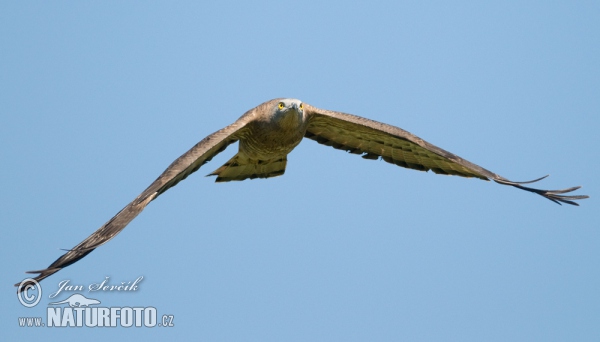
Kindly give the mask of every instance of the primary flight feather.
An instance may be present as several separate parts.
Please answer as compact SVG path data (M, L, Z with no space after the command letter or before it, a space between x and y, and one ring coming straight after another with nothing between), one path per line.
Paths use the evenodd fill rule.
M209 175L217 176L216 182L239 181L247 179L276 177L284 173L288 155L305 137L334 148L360 155L366 159L378 159L407 168L444 174L478 178L516 187L542 196L556 203L578 205L575 200L586 199L587 195L563 195L579 188L575 187L559 190L543 190L527 187L523 185L541 180L546 177L527 182L513 182L427 142L408 132L396 127L354 115L315 108L296 99L275 99L266 102L248 111L232 124L206 137L172 163L151 185L107 222L87 238L60 257L44 270L27 272L37 274L34 280L39 281L80 260L96 248L110 240L126 227L152 200L197 170L232 143L239 141L239 153ZM22 291L32 284L24 283L17 291Z

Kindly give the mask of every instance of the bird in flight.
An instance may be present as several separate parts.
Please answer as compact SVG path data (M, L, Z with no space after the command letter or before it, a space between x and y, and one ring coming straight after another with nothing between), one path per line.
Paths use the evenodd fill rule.
M527 182L513 182L427 142L416 136L397 127L350 114L316 108L296 99L281 98L268 101L248 111L232 124L206 137L172 163L147 189L87 238L60 257L45 269L26 273L38 274L34 279L39 281L80 260L96 248L112 239L128 225L150 202L197 170L232 143L239 141L238 153L209 175L217 176L216 182L241 181L246 179L267 178L283 175L287 164L287 156L305 137L316 141L321 144L362 156L362 158L375 160L380 158L389 163L403 167L423 171L432 171L437 174L454 175L464 177L473 177L511 186L540 195L556 203L579 205L573 201L589 198L585 195L563 195L580 188L579 186L560 190L542 190L528 187L523 185L538 181L548 176ZM26 290L34 282L17 283L18 291Z

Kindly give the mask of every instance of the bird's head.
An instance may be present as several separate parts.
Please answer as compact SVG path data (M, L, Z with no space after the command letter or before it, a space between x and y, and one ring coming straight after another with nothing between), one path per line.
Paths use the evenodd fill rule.
M304 110L302 101L296 99L292 99L286 98L284 99L279 99L273 100L272 104L273 118L281 125L291 125L295 126L299 124L303 121L303 116Z

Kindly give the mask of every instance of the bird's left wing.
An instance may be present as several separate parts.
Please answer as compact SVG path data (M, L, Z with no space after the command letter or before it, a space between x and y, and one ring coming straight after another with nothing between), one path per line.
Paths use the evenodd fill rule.
M384 161L404 167L424 171L431 170L438 174L455 175L465 177L474 177L486 180L493 180L501 184L509 185L538 194L558 204L563 203L578 205L574 200L589 198L584 195L573 196L561 195L576 190L579 186L561 190L543 190L526 187L522 185L540 180L546 177L527 182L514 182L509 180L440 148L410 133L397 127L350 114L320 109L304 103L304 110L308 117L309 122L305 137L314 140L319 143L360 155L366 159L377 159L381 157Z
M252 115L250 110L234 123L206 137L185 153L178 158L145 190L137 197L91 235L76 246L69 250L45 269L36 271L30 271L26 273L38 274L34 279L39 281L80 260L96 248L113 238L127 226L151 201L198 169L233 142L237 141L244 132L244 128ZM33 283L25 283L19 287L20 283L17 283L18 291L24 290Z

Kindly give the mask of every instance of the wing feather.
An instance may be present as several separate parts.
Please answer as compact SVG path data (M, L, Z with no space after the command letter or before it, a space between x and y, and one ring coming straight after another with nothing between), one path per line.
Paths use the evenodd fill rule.
M485 180L492 180L500 184L508 185L540 195L558 204L565 203L573 205L579 205L573 200L586 199L587 195L561 195L576 190L579 186L561 190L544 190L526 187L521 185L538 181L546 177L527 182L514 182L438 147L408 132L397 127L354 115L339 112L320 109L304 104L309 122L305 137L314 140L319 143L356 154L361 154L364 159L376 159L380 157L385 161L403 167L423 171L432 171L437 174L454 175L464 177L473 177Z
M153 200L161 194L197 170L232 143L238 140L244 133L244 128L252 113L248 112L234 123L206 137L185 153L178 158L143 192L108 221L83 241L65 253L45 269L26 272L29 273L38 274L34 279L39 281L80 260L96 248L112 239L119 233ZM25 282L20 288L17 282L18 291L21 291L34 284Z

